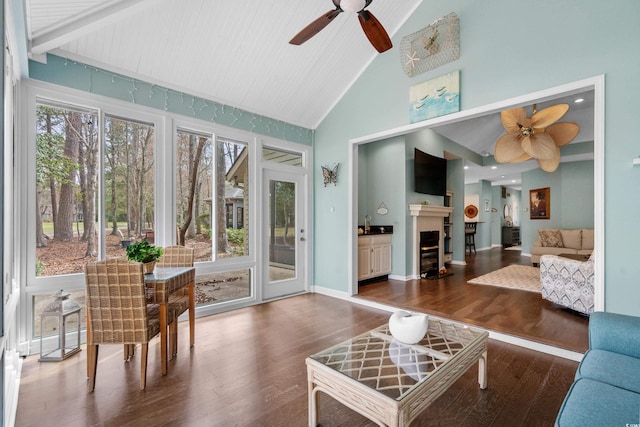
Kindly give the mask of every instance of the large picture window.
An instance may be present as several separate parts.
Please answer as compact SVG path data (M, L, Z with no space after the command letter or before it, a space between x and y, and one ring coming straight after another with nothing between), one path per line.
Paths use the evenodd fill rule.
M144 239L150 240L154 234L154 164L155 144L154 125L146 123L108 116L105 119L104 177L105 207L106 257L125 256L125 248L129 242Z
M35 268L36 276L54 276L81 272L85 263L101 258L124 256L126 243L143 238L154 229L154 125L108 116L104 120L104 148L100 147L100 126L97 112L38 102L36 118L36 186L35 239L36 251ZM105 203L101 207L99 192L104 187ZM107 222L101 226L99 220L102 213ZM100 172L100 164L104 164L104 176Z
M248 196L248 158L246 144L218 137L213 145L211 136L179 129L176 136L176 195L176 230L178 243L195 249L195 262L201 262L248 255L248 230L244 228Z
M36 121L36 188L35 237L36 253L35 266L36 276L52 276L80 272L88 258L96 257L98 249L98 234L96 228L96 214L98 158L98 116L96 112L39 103L37 107Z

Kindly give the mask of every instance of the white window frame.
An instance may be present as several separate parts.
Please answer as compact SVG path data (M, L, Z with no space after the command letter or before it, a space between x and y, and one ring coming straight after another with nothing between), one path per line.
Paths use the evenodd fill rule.
M249 297L197 307L196 317L205 316L262 302L262 289L255 284L263 283L261 269L258 264L262 257L260 241L263 231L259 219L262 209L260 196L263 168L289 171L306 176L306 204L308 214L305 223L309 243L306 255L306 286L308 291L312 270L311 218L312 182L311 167L312 146L257 135L251 132L107 97L39 81L23 80L20 85L16 141L23 141L16 148L15 192L23 196L16 199L14 229L14 251L16 262L16 283L20 283L18 340L23 354L39 353L39 340L32 340L33 323L40 320L32 311L32 296L36 294L54 294L58 289L75 290L84 289L83 273L45 277L35 277L35 265L28 266L35 257L35 241L34 229L35 217L35 116L36 100L46 100L98 111L100 123L100 150L103 149L105 115L151 123L155 125L155 210L156 244L164 246L175 243L175 193L175 136L178 129L211 135L214 143L220 137L247 143L249 158L249 218L250 236L248 256L219 259L196 264L196 275L236 270L249 270L251 275L251 293ZM298 153L303 156L303 168L262 161L262 146ZM101 177L99 198L104 207L104 190ZM101 151L100 162L100 174L105 170ZM104 225L104 211L100 209L100 224ZM83 330L82 341L86 340Z

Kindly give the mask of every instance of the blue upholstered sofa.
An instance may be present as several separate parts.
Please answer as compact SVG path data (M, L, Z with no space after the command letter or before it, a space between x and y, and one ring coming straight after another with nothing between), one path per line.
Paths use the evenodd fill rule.
M640 317L636 317L602 312L591 313L589 324L589 340L590 346L579 365L574 381L567 394L558 414L555 425L559 427L576 426L640 426Z

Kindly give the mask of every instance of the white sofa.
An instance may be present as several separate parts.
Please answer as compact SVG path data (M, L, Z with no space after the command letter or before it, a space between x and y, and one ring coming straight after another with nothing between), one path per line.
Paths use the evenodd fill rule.
M586 261L593 251L594 245L594 229L544 229L538 231L538 237L531 248L531 262L536 267L540 262L541 255L559 255L563 254L584 255Z

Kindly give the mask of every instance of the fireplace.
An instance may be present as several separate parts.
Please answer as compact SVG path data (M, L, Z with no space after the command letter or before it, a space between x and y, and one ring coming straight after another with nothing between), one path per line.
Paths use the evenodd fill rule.
M424 231L420 232L419 250L420 270L420 277L425 278L438 278L439 274L439 242L440 240L439 231Z
M413 249L412 277L416 279L427 276L425 273L423 276L423 270L428 273L428 277L435 279L443 276L439 274L444 265L444 217L448 217L453 211L452 207L425 205L419 204L412 204L408 207L413 220ZM421 234L424 232L432 232L424 236L429 236L425 245ZM429 248L422 252L422 247Z

